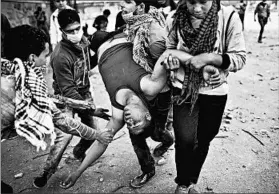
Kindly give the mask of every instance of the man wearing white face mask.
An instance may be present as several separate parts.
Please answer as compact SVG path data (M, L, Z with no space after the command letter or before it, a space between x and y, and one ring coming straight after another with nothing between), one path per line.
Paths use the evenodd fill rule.
M52 0L54 4L57 9L51 14L50 19L50 31L49 29L50 38L52 49L53 51L59 41L61 41L62 37L62 33L60 29L60 27L58 21L58 15L61 10L68 9L73 9L73 8L67 5L67 1L65 0Z
M89 101L93 103L93 99L90 92L90 85L88 73L90 66L89 41L83 35L80 18L76 10L68 9L64 9L58 13L58 21L62 35L62 39L55 48L51 56L50 64L53 69L53 84L54 94L60 95L66 97L77 100L82 100ZM57 139L55 144L56 148L55 150L51 152L45 164L42 176L36 178L34 183L37 187L41 187L45 185L50 176L54 173L63 153L70 142L72 138L72 135L64 134L61 138ZM77 113L81 120L81 122L95 129L98 129L97 123L87 111L71 109L62 105L63 106L56 106L62 111L72 118L75 113ZM90 147L94 140L89 140L81 139L80 141L73 150L74 157L80 160L84 159L86 150Z

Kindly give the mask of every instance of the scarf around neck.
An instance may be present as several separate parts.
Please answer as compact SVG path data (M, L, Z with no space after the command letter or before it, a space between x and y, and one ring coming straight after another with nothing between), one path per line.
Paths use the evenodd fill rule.
M188 48L190 54L194 56L203 53L208 53L213 52L215 43L217 39L218 17L218 5L216 1L217 0L213 0L212 5L206 17L202 21L198 29L194 29L191 22L191 14L190 14L186 3L180 5L177 10L173 17L174 17L173 27L172 30L179 32L182 38L184 43ZM190 98L191 104L192 105L191 109L191 113L198 98L198 93L203 81L201 72L196 72L190 69L190 67L185 67L185 76L181 93L177 100L177 104L181 104Z
M53 145L56 137L54 130L54 124L53 124L51 108L50 104L50 100L47 95L48 94L46 82L43 76L41 69L35 66L35 64L30 62L23 62L17 58L13 62L15 65L15 89L16 93L15 100L15 126L17 134L24 137L32 144L37 147L37 151L41 150L39 149L45 150L47 146L46 140L46 135L49 135L51 140L51 145Z
M127 24L128 38L129 41L133 42L133 60L142 67L148 72L152 72L153 71L151 67L149 66L147 58L150 39L150 26L153 21L158 22L160 26L165 27L165 19L161 12L153 6L150 6L150 8L149 12L144 14L139 15L127 14L122 16Z

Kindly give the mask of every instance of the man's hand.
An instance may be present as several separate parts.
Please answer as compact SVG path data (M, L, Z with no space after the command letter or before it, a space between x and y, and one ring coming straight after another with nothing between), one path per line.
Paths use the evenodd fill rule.
M203 68L203 77L206 83L207 83L213 87L214 88L215 88L221 85L221 79L219 71L216 67L209 65L208 65Z
M192 57L188 60L187 60L185 64L187 65L191 65L189 66L194 70L198 71L203 67L207 65L208 65L209 53L203 53Z
M107 145L112 142L113 138L113 133L111 129L104 129L102 130L97 130L96 135L96 139L101 143L105 145Z
M171 54L167 57L166 57L163 63L163 64L166 69L166 70L170 71L174 71L179 69L180 65L180 62L178 58L174 57L173 58Z
M111 116L106 113L106 112L110 112L109 111L108 109L98 108L96 110L95 108L95 112L94 110L93 116L96 116L106 120L109 120Z
M64 189L67 189L75 185L76 182L79 177L79 175L75 173L71 173L66 179L66 180L60 183L60 187Z
M178 58L176 57L172 57L171 53L168 57L166 57L163 63L165 67L166 70L169 71L170 71L170 80L173 81L174 81L176 77L176 73L180 66L180 62Z

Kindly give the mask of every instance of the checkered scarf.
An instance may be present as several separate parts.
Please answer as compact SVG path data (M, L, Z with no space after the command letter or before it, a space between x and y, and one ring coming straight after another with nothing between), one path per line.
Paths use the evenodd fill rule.
M128 36L128 40L134 43L133 50L133 58L135 62L144 68L147 72L151 72L153 71L151 67L149 66L147 58L148 54L148 50L150 39L150 26L153 21L155 21L159 23L162 27L165 27L165 19L161 12L157 11L159 10L152 6L150 6L150 8L149 12L144 14L138 15L129 14L123 15L123 18L127 24Z
M15 105L16 105L15 112L15 125L16 131L19 135L24 137L32 144L37 147L37 151L46 149L47 145L45 141L45 135L50 135L51 145L53 144L56 137L56 135L54 131L54 127L50 105L50 100L47 96L47 92L48 94L46 83L40 68L36 67L34 63L28 62L23 62L19 59L17 57L14 61L15 65L15 88L16 92Z
M189 49L189 53L194 56L203 53L208 53L213 51L215 42L217 38L218 18L218 5L216 1L217 0L213 0L212 5L207 15L203 20L200 25L198 29L193 28L190 20L191 16L187 7L186 3L180 5L177 10L173 17L174 17L174 21L172 30L178 30L182 38L184 43ZM203 79L200 72L196 72L190 69L190 67L185 67L185 76L184 80L181 94L177 101L176 100L177 104L181 104L190 98L191 98L191 105L192 103L191 112L198 98L198 93L199 89L202 85Z

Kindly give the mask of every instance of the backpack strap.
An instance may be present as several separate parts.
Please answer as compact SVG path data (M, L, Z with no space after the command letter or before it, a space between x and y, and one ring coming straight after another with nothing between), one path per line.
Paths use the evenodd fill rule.
M231 13L227 22L225 33L225 42L227 39L229 26L230 26L231 19L232 17L235 12L235 11L235 10L231 12L233 13Z

